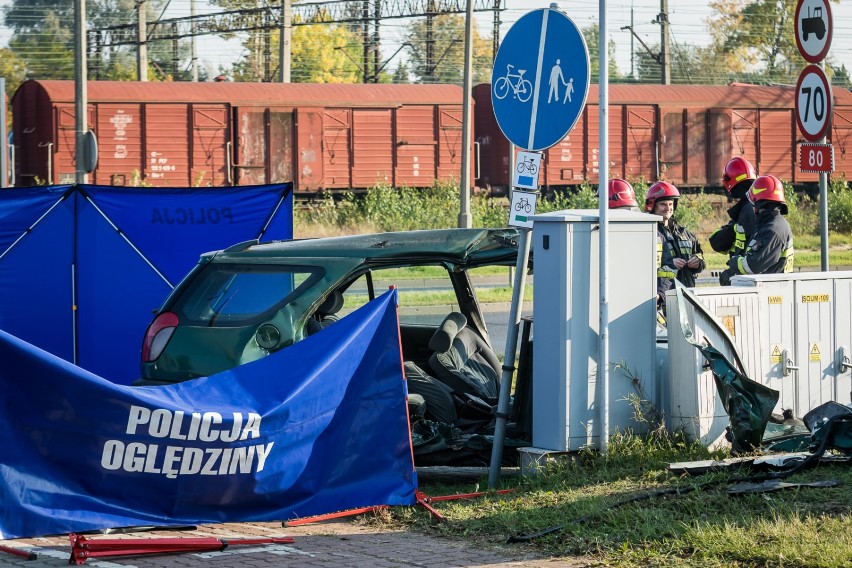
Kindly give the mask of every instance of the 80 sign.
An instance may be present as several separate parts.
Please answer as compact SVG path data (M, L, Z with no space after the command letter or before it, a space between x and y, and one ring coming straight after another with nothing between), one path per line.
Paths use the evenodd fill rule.
M814 144L804 143L800 145L799 162L801 172L818 172L831 173L834 169L834 161L833 146L829 144Z

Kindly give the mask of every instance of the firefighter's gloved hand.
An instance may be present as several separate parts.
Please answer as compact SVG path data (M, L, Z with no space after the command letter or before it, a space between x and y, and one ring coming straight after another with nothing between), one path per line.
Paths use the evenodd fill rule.
M731 275L730 270L725 270L720 273L719 278L720 285L725 286L729 286L731 283Z

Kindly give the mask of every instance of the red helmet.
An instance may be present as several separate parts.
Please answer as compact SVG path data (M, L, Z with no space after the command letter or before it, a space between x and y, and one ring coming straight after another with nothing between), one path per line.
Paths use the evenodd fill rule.
M725 190L733 197L743 197L751 184L757 176L754 166L748 161L741 157L735 157L729 161L725 167L722 179Z
M674 209L676 210L678 201L680 194L677 188L669 182L661 181L655 183L649 187L646 197L645 204L645 212L653 213L656 202L661 199L674 199Z
M783 183L777 177L770 175L763 175L756 178L748 191L747 196L749 200L758 208L762 202L769 202L780 203L779 208L784 215L788 214L788 207L786 203Z
M609 208L612 209L630 207L634 207L638 208L638 203L636 199L634 190L628 182L622 179L615 178L610 180L608 185L609 195Z

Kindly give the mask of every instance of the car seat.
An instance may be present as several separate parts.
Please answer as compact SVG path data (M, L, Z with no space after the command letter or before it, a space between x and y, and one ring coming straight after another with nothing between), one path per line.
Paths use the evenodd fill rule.
M430 340L429 348L434 351L429 360L429 364L438 379L452 388L457 394L474 396L482 399L490 404L496 404L502 367L498 359L489 346L481 337L467 327L467 319L462 313L451 312L445 318Z
M306 323L306 329L309 336L320 331L332 323L336 322L339 318L335 314L343 307L344 301L343 294L338 290L333 290L318 307L314 314Z

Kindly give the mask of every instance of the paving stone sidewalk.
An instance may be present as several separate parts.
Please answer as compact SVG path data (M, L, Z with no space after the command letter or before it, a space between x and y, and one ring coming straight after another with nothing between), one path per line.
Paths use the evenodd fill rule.
M223 551L112 557L88 559L84 565L96 568L142 568L229 567L261 568L285 566L289 568L418 568L472 567L481 568L545 568L590 566L588 562L572 559L543 559L527 554L522 547L516 548L504 546L476 547L468 542L431 536L420 533L383 529L362 525L352 519L293 527L282 527L280 523L232 523L199 526L191 531L155 531L105 535L87 535L86 539L138 539L212 537L220 539L294 537L294 544L241 545L229 547ZM37 554L37 559L29 560L0 551L0 566L35 568L68 566L71 548L68 536L50 537L0 541L0 545Z

